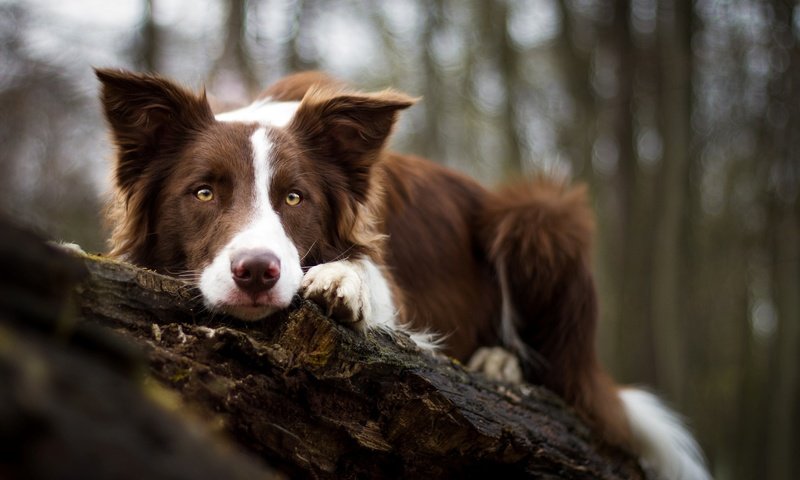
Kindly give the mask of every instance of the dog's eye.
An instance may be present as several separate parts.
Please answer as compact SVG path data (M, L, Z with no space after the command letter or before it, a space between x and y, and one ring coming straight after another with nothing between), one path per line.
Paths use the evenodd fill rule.
M202 202L206 202L210 201L215 197L211 189L207 187L202 188L198 189L195 193L196 198Z
M286 204L290 206L295 206L299 204L302 200L301 196L298 192L294 191L293 191L288 193L285 199Z

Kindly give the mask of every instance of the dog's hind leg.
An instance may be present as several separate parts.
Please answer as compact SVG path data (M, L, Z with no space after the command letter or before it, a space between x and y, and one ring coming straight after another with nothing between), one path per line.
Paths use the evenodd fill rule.
M640 455L642 463L656 470L661 479L705 480L709 478L699 447L678 417L653 395L638 389L621 389L603 370L597 361L594 343L597 318L597 300L590 265L590 247L593 223L584 188L568 188L560 184L541 180L533 183L503 189L489 198L485 206L482 219L483 242L494 265L502 297L501 337L505 346L514 351L524 360L527 380L541 383L560 394L590 421L609 442L632 449Z
M597 316L597 300L590 265L590 250L593 227L593 217L587 201L585 187L570 188L557 182L539 180L505 188L489 196L483 210L481 221L482 241L494 266L502 296L501 338L504 346L522 359L527 380L545 385L562 396L596 425L606 438L618 444L627 444L629 429L616 387L598 364L594 345Z

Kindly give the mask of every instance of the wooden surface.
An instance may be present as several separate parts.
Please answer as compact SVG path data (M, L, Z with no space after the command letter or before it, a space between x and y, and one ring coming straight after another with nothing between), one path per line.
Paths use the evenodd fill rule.
M191 480L287 478L257 458L232 447L182 413L180 399L147 377L147 362L138 345L132 344L99 324L80 321L71 299L74 283L89 278L83 263L44 243L37 237L0 219L0 391L0 478L7 480L114 480L155 479Z
M362 335L330 321L311 303L299 302L286 313L260 322L246 323L207 313L198 299L198 292L180 281L99 257L78 255L84 273L76 274L72 300L80 330L114 331L112 354L97 358L99 362L130 364L139 351L148 376L169 391L177 392L181 407L204 426L240 446L245 454L257 458L267 476L280 472L294 478L468 478L501 477L642 479L636 460L626 453L598 442L589 429L554 395L538 386L511 387L492 383L445 358L430 356L416 350L409 340L375 332Z

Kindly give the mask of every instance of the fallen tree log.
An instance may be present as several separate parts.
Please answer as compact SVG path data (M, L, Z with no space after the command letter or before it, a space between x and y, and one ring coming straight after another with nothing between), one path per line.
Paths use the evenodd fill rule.
M283 474L225 444L206 430L165 405L176 405L175 395L158 386L144 374L148 366L140 348L102 326L79 320L71 298L73 285L88 277L83 263L46 244L36 237L0 219L0 391L0 478L7 480L61 480L154 479L193 480L285 478Z
M195 290L181 281L97 256L78 255L86 272L75 288L73 298L81 324L111 329L143 352L148 374L168 389L178 393L183 403L211 429L223 433L245 451L291 477L338 478L406 477L411 478L477 478L495 475L542 478L644 478L636 460L625 452L602 443L559 398L543 388L532 386L515 387L493 383L444 357L435 357L419 352L407 338L394 338L380 332L357 333L326 318L313 303L299 302L286 312L257 323L245 323L206 312Z

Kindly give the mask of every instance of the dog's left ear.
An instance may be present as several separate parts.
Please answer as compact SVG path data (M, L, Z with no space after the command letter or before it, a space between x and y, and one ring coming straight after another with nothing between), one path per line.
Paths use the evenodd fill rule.
M101 100L106 118L110 125L118 153L116 169L117 186L128 191L155 159L178 148L195 132L215 119L204 94L200 95L159 76L109 69L95 69L96 76L101 83Z
M354 93L344 93L313 87L304 97L289 127L293 131L297 134L303 145L317 156L335 163L346 170L351 189L357 195L365 194L368 186L370 168L378 158L393 128L399 111L407 108L414 104L416 100L404 94L390 90L370 94Z

